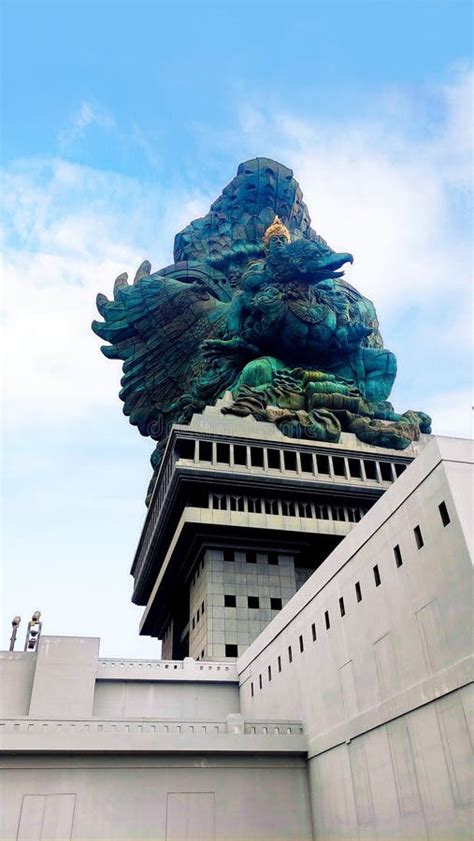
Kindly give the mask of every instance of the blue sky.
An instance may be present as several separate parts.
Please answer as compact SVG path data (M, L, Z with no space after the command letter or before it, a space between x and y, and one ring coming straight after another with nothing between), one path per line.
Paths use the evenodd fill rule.
M143 503L152 448L123 417L118 397L119 365L105 360L89 327L98 290L110 294L115 276L149 258L156 269L171 262L174 233L203 212L233 176L240 161L259 155L277 158L295 170L316 228L336 249L352 251L356 258L347 279L375 301L386 343L399 357L399 375L392 399L398 409L418 408L430 411L439 434L468 435L471 373L470 276L472 257L469 244L472 89L470 4L453 0L370 0L294 2L116 2L28 2L3 0L3 104L2 162L5 208L2 230L5 276L2 319L4 325L2 590L1 645L8 643L10 616L42 608L47 633L101 636L103 656L157 656L157 643L136 636L141 609L131 606L129 568L145 512Z

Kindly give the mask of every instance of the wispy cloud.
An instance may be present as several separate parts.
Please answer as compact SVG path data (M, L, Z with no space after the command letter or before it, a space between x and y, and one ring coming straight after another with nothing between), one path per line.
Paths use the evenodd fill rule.
M112 130L115 126L115 121L111 114L102 106L97 103L87 100L83 100L80 104L76 111L72 113L64 127L60 131L58 137L58 146L63 153L73 147L76 142L84 137L87 129L94 125L106 130Z

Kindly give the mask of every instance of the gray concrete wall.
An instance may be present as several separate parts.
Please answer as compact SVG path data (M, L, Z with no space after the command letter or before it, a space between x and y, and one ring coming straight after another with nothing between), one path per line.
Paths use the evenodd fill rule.
M238 683L192 682L184 683L170 682L130 681L97 681L95 691L93 715L102 718L133 718L137 717L187 719L221 719L232 713L240 712Z
M466 539L468 508L461 500L472 486L469 475L471 456L469 442L438 438L431 443L329 557L238 661L241 683L241 704L243 715L302 719L308 732L311 785L316 838L467 838L467 792L472 790L466 748L469 744L467 689L472 642L471 602L472 564ZM444 526L438 508L445 501L451 522ZM424 545L418 548L414 528L420 527ZM393 547L400 547L402 565L397 565Z
M0 841L33 841L166 839L170 841L188 841L296 839L310 841L312 834L306 766L307 741L300 722L246 722L239 713L239 688L235 663L196 662L189 658L182 661L99 659L97 639L41 637L38 653L2 654L0 665L7 689L0 726Z
M20 652L6 652L0 652L0 718L28 715L36 664L36 654Z
M258 841L312 841L309 799L304 759L193 755L178 758L173 756L59 758L53 757L13 759L4 773L3 802L9 806L1 810L0 837L3 841L65 841L70 838L85 841L133 840L148 838L163 841Z
M370 730L345 743L340 743L309 760L310 787L313 794L315 838L329 841L349 838L448 841L467 841L472 838L472 777L469 772L472 751L467 712L472 706L471 687L466 686Z
M43 636L40 640L36 657L36 664L29 710L31 716L41 718L57 717L72 718L79 716L90 716L92 711L99 647L99 638Z

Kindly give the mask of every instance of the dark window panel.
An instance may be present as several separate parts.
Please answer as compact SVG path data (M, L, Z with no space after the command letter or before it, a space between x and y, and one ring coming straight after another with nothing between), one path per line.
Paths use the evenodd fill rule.
M211 442L203 441L199 441L199 458L201 461L212 462L212 446Z
M255 467L263 467L263 449L261 448L251 447L251 465Z
M398 568L402 566L403 565L403 561L401 553L400 546L397 544L394 548L394 552L396 567Z
M424 542L420 526L418 524L414 529L414 533L417 546L418 549L420 549L424 546Z
M221 443L217 443L216 450L216 454L217 462L228 464L230 464L230 449L229 444Z
M364 466L367 479L373 480L377 480L376 466L376 462L368 460L364 460Z
M443 526L445 527L450 523L450 519L446 504L443 500L439 505L438 507Z

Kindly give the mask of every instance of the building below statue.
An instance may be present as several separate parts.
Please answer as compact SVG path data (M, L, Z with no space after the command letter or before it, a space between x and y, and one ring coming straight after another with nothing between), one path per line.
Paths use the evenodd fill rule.
M290 437L271 423L256 421L253 417L239 418L222 412L232 399L230 393L214 407L206 407L203 413L194 415L189 425L175 425L170 434L132 568L134 579L133 602L145 606L140 634L158 637L163 641L162 657L178 660L190 655L199 661L239 657L302 585L401 474L430 438L425 436L402 451L370 446L345 432L339 444Z
M209 500L205 469L188 465L202 455L196 443L212 436L213 415L203 414L199 424L174 431L169 447L186 438L180 458L163 464L179 515L168 544L164 536L171 523L162 515L164 559L151 552L146 585L144 627L167 629L164 604L174 605L172 594L189 592L189 602L173 623L187 621L168 646L175 650L187 639L193 658L149 661L100 659L98 639L41 636L37 652L5 652L0 655L2 800L0 831L1 841L47 841L151 838L169 841L259 841L362 838L465 839L472 837L469 717L471 636L470 475L472 460L468 441L432 437L415 451L381 459L391 467L384 480L376 451L359 449L357 458L375 463L373 478L357 473L350 437L332 448L331 473L316 475L318 464L306 459L309 443L266 441L265 424L259 424L259 447L267 453L253 457L251 442L240 471L217 461L219 442L212 440L207 473L214 473L214 493L227 504L199 506L202 530L196 529L196 505L181 505L196 488ZM270 588L280 587L281 609L246 607L271 613L225 622L237 606L225 605L225 596L249 597L253 585L260 589L253 597L275 599ZM204 600L205 644L213 659L202 658L191 623ZM304 516L305 482L312 487L312 506L333 506L332 517ZM272 499L282 504L261 524L262 512L248 510L249 499ZM298 558L314 559L319 541L326 542L331 534L336 546L310 568ZM295 454L275 468L268 461L268 449ZM231 529L245 541L231 559ZM209 545L209 524L219 532L222 546ZM250 442L252 426L229 416L228 424L240 424ZM225 645L238 645L238 659L225 658ZM247 499L246 508L231 509L231 498ZM183 572L165 579L166 564ZM359 507L364 511L359 523L348 516ZM196 574L203 559L213 572ZM281 511L285 499L299 508ZM397 478L396 462L408 466ZM192 546L197 547L194 566L190 563ZM193 587L205 594L194 600ZM223 592L234 580L235 592ZM256 632L249 646L245 634ZM315 471L305 478L304 465Z

